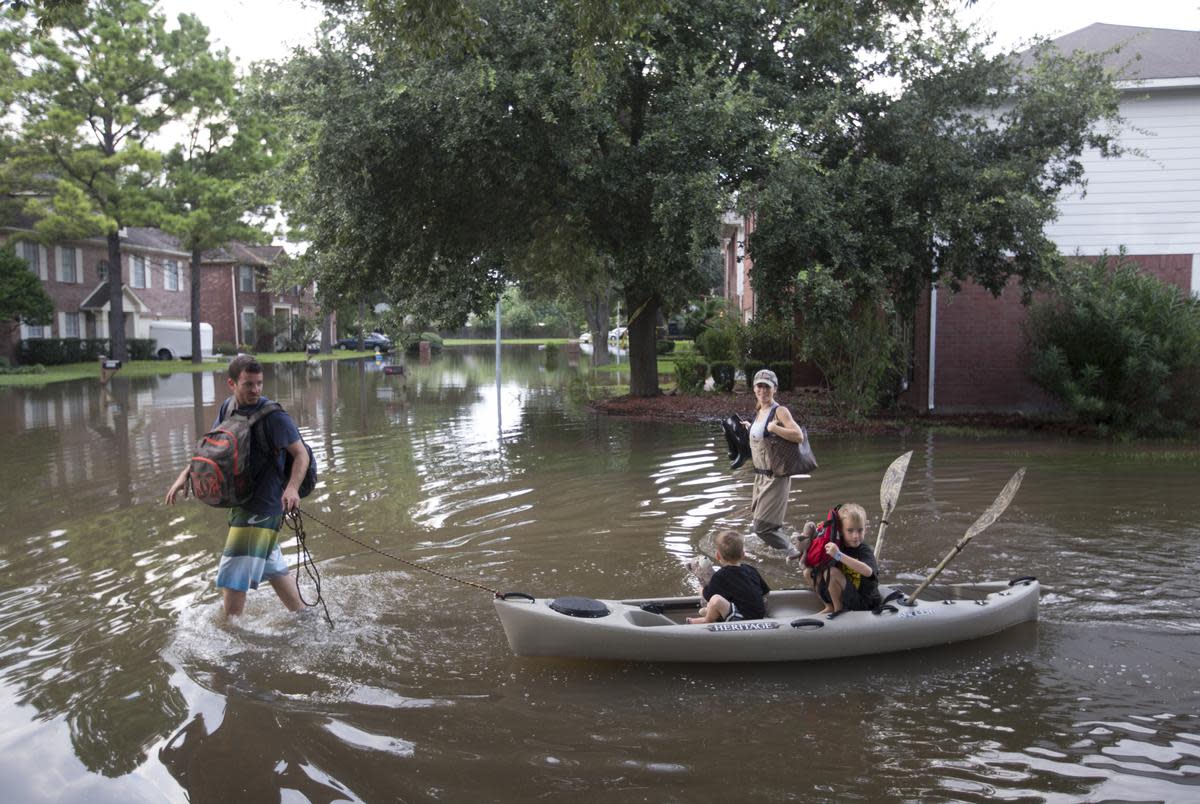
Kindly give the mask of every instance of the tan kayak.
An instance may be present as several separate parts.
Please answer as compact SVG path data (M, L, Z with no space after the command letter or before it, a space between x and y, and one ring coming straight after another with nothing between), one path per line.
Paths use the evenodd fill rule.
M1011 581L952 585L941 589L947 600L921 601L910 607L897 598L877 612L846 612L832 618L817 614L822 605L814 592L798 590L773 591L767 597L767 619L703 625L687 625L683 618L696 615L697 597L620 600L601 600L573 597L540 600L512 592L494 602L512 651L521 656L548 656L659 662L748 662L813 660L909 650L980 638L1037 618L1040 586L1036 579L1025 577ZM886 597L895 590L882 584L879 591Z

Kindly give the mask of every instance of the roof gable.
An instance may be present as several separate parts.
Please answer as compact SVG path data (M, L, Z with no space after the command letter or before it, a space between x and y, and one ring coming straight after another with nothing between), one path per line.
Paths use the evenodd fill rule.
M1200 77L1200 31L1180 30L1095 23L1050 41L1051 47L1068 54L1078 51L1096 53L1119 47L1118 52L1107 54L1104 66L1118 73L1121 79L1143 81ZM1033 50L1027 50L1022 55L1022 62L1032 61Z

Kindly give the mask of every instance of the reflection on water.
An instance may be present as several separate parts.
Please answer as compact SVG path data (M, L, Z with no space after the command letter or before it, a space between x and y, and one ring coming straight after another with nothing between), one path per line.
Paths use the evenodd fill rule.
M335 628L286 614L269 592L250 594L247 618L225 624L213 584L223 513L191 502L168 510L160 498L226 394L219 372L0 391L0 509L6 526L0 539L0 775L9 801L522 799L570 794L588 799L682 801L705 797L921 800L1192 800L1200 777L1197 593L1147 565L1134 545L1148 543L1185 579L1200 569L1198 455L1177 445L1127 447L1024 438L968 438L918 432L899 438L817 437L823 468L794 482L788 518L795 526L850 498L876 510L882 469L903 450L916 450L884 550L883 573L915 581L937 562L1021 464L1030 472L1013 506L946 571L947 582L1035 574L1045 583L1041 621L980 642L911 654L781 667L644 666L512 658L485 593L404 567L309 523ZM509 591L631 597L695 591L681 564L723 527L747 528L750 476L731 472L715 425L632 422L599 417L571 400L587 357L507 348L499 388L491 349L453 349L398 376L369 360L267 366L266 391L291 411L319 461L320 485L304 505L349 534L429 568ZM721 757L754 772L735 776L719 772L705 718L721 723ZM784 563L762 549L755 557L773 587L795 583Z

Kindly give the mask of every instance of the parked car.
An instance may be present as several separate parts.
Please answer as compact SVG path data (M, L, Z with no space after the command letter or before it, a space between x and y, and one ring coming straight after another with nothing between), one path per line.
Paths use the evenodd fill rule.
M623 326L619 326L609 331L608 340L611 343L618 343L628 340L627 327Z
M579 337L579 343L584 344L588 344L592 343L592 336L590 332L583 332Z
M378 332L364 333L363 348L370 351L378 350L385 353L391 349L391 340L385 335ZM358 349L359 340L357 335L352 335L341 339L336 342L335 347L343 349Z

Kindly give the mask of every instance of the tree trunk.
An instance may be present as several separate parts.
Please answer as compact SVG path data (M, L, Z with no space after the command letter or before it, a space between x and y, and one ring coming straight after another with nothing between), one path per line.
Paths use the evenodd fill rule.
M320 350L322 354L330 354L332 351L332 344L333 313L329 313L323 319L323 323L321 327L320 344Z
M200 247L196 246L192 248L190 274L190 285L191 295L190 304L192 352L191 363L198 364L202 362L202 353L200 327L201 319L201 276L200 272L201 252Z
M607 293L602 294L598 293L584 300L583 304L592 336L592 346L591 365L596 366L607 365L610 361L607 338L610 312Z
M661 393L658 383L656 343L656 321L660 302L656 295L650 294L633 289L626 292L626 300L632 314L628 326L630 367L630 396L647 397L656 396Z
M365 347L365 338L364 334L365 320L365 300L360 299L358 305L358 340L357 349L361 352Z
M109 266L109 283L110 311L109 315L110 357L123 361L129 360L125 332L125 315L123 307L123 276L119 230L113 230L107 234L107 246Z

